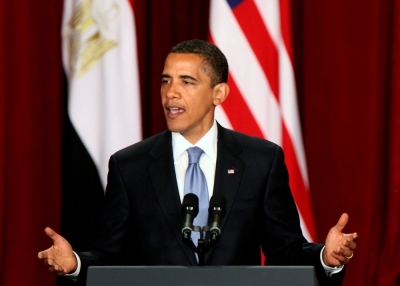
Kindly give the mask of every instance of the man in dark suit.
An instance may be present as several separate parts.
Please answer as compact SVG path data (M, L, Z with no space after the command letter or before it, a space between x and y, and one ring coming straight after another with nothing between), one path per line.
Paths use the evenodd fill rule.
M51 271L61 275L72 273L72 277L84 281L87 267L91 265L198 265L192 249L182 242L182 223L181 204L184 193L184 179L188 161L187 149L196 146L203 150L199 164L205 176L209 197L215 194L225 195L227 201L226 214L222 222L222 232L219 243L205 257L205 265L261 265L260 246L265 254L267 265L314 265L320 285L340 285L344 275L343 266L349 262L356 248L357 233L345 234L341 232L348 220L347 214L343 214L336 225L330 231L324 244L307 243L301 232L298 213L290 191L283 153L280 147L268 141L223 128L214 120L214 109L226 99L229 93L229 87L227 83L228 67L225 57L218 48L204 41L194 40L181 43L172 49L166 60L162 76L161 94L168 130L119 151L110 158L106 202L99 238L88 252L74 253L66 240L49 228L44 231L53 239L53 246L39 254Z

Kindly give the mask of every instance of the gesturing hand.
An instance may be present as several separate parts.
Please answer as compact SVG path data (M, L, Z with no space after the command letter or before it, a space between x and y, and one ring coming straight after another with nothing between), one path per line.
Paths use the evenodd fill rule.
M53 245L46 250L42 251L38 253L38 259L44 259L44 264L48 267L50 272L56 273L60 276L71 272L76 270L77 264L76 258L72 250L70 243L64 238L58 234L53 230L48 227L45 229L45 233L53 240Z
M335 226L331 228L326 238L325 244L325 248L323 254L323 259L325 264L332 267L347 264L353 256L354 252L356 248L358 237L357 233L348 234L344 234L342 231L346 225L350 217L345 213L341 215L339 220Z

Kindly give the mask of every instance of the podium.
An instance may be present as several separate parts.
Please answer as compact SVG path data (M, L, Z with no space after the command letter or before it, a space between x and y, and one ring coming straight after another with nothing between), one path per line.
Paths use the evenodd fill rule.
M88 268L87 282L87 286L155 286L221 286L225 285L234 286L246 286L250 285L255 286L290 286L294 285L299 286L319 286L315 276L314 266L235 266L208 267L158 266L97 266Z

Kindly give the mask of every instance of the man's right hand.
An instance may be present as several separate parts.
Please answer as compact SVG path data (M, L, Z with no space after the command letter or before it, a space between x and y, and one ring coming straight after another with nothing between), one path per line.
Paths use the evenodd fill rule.
M48 267L50 272L56 273L61 276L67 274L76 270L77 266L77 262L71 246L69 242L64 238L53 230L48 227L45 229L45 233L53 240L53 245L46 250L42 251L38 253L38 259L44 259L44 264Z

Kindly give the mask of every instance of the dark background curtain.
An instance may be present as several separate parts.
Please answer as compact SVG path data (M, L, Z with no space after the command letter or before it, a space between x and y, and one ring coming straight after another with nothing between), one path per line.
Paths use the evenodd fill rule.
M62 92L63 72L61 64L60 35L62 3L57 1L0 1L0 157L0 285L52 285L55 279L48 273L44 273L42 263L37 260L37 250L49 247L49 242L43 235L45 226L50 225L59 230L61 201L61 152Z
M361 237L358 249L348 268L344 285L400 285L400 197L400 19L400 3L395 0L381 0L325 1L309 0L305 1L292 1L295 70L298 88L300 110L309 176L312 203L319 242L323 242L330 227L334 225L342 212L348 212L350 216L348 231L358 231ZM60 230L62 186L62 146L68 143L63 140L63 122L66 98L64 77L62 71L60 34L62 10L62 1L5 0L0 3L0 285L55 285L55 280L37 258L37 252L50 246L50 240L42 233L45 225ZM183 40L193 38L208 39L208 1L169 0L159 1L134 0L138 44L143 126L143 134L145 138L164 129L165 125L160 103L159 92L160 75L165 57L172 46Z

